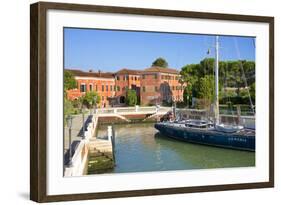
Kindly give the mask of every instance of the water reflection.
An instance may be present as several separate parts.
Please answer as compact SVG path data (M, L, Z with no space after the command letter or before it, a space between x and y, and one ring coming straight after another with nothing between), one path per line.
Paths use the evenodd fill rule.
M114 126L116 133L116 145L115 150L116 166L113 172L117 173L134 172L156 171L175 170L184 170L192 169L213 168L242 167L255 166L255 153L251 152L233 150L213 147L200 145L177 141L163 136L154 128L153 124L144 123L142 124L137 124L115 125ZM102 137L106 135L107 126L99 126L98 137Z

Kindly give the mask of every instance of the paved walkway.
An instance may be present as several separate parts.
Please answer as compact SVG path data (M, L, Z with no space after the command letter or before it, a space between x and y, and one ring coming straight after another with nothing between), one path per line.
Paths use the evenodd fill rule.
M83 128L82 130L83 121L82 114L78 114L80 115L73 115L72 126L71 133L71 137L72 147L74 151L76 147L77 147L79 143L82 138L83 134ZM64 154L65 152L65 155L69 148L69 128L66 126L65 125L64 132ZM84 122L86 122L89 116L89 114L85 114L84 117ZM85 127L87 126L86 124Z

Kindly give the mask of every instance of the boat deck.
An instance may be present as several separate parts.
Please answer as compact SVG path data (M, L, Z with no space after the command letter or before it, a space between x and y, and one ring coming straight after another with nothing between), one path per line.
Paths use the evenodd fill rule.
M244 129L234 132L229 133L225 132L218 131L214 128L204 128L198 127L200 128L192 127L188 127L183 123L166 122L162 122L158 124L161 124L175 128L179 128L191 130L194 132L204 132L214 134L229 136L237 136L235 135L242 137L250 137L255 136L255 130L251 129Z

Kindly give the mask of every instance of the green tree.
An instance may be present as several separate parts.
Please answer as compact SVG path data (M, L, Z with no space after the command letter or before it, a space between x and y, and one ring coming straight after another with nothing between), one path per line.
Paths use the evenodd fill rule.
M100 101L100 97L97 92L91 91L89 92L88 92L83 96L81 100L82 100L83 105L85 105L89 108L92 108L94 105L99 103Z
M128 90L127 91L126 100L126 104L129 106L133 106L137 104L137 95L135 90L130 89Z
M200 78L196 85L198 90L198 94L197 97L199 98L206 99L212 101L214 97L214 77L210 75L206 75L208 76L202 77Z
M201 69L197 72L199 73L199 77L202 77L206 75L210 75L214 73L214 69L215 59L213 58L206 58L202 60L199 65L201 66L199 68Z
M72 71L64 71L64 91L71 89L77 88L77 83L72 73L70 72Z
M194 86L194 89L192 90L196 90L196 94L197 93L195 97L200 99L197 100L197 108L203 109L208 108L213 101L214 97L214 77L210 75L206 75L205 77L201 77Z
M156 59L152 64L152 66L154 66L166 68L168 67L168 63L164 58L160 57Z
M190 105L192 100L192 86L190 85L186 86L184 89L183 96L184 104L186 105Z
M236 90L224 90L220 93L222 93L221 96L223 98L230 98L238 96L237 95L237 94Z
M251 84L250 89L250 94L253 101L255 101L255 91L256 93L255 88L255 82ZM254 102L254 104L255 104L255 103Z
M243 60L239 61L219 61L219 81L220 91L222 87L228 88L227 87L237 88L237 95L241 97L240 91L241 89L243 93L243 89L247 84L250 88L255 81L255 61L250 61ZM180 74L182 75L182 79L190 86L191 84L192 90L192 96L199 98L201 98L202 94L202 88L200 91L200 86L202 86L202 78L206 76L214 76L214 64L215 60L212 58L206 58L202 60L197 64L189 64L182 67ZM225 96L229 93L224 93L220 92L220 97L224 98L227 97L235 98L233 95L229 96ZM239 102L240 97L237 101ZM250 95L253 96L253 94Z
M66 119L68 115L71 115L75 113L75 109L72 104L72 102L65 97L64 98L64 107L63 105L64 113L64 123L66 126Z
M198 80L198 78L202 77L199 74L200 66L199 64L189 64L191 65L187 65L183 67L180 73L182 77L183 80L188 83L194 85Z
M74 109L75 110L73 106L71 101L65 98L64 99L64 115L66 116L74 113Z
M189 89L190 93L191 91L191 96L197 97L197 91L195 86L194 85L199 81L197 80L201 77L199 73L200 73L201 65L197 64L191 64L184 66L180 72L182 80L188 85Z

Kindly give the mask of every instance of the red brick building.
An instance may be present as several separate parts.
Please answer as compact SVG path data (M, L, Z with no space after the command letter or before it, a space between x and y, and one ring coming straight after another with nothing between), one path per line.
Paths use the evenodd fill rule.
M78 84L76 89L68 90L67 93L67 98L71 100L77 99L89 91L94 91L98 93L101 99L101 101L98 106L103 107L121 105L125 105L126 93L128 89L132 89L136 91L138 99L141 105L149 105L162 104L162 102L183 101L183 86L179 82L180 73L177 70L168 68L152 67L144 70L140 70L122 69L115 73L93 72L92 71L86 72L79 70L69 70L74 76Z
M164 102L170 103L174 101L176 102L183 101L183 95L184 85L179 83L180 73L175 69L156 67L146 68L142 73L141 81L141 85L140 100L142 105L150 105L161 104Z
M94 91L98 93L100 97L100 102L98 106L101 107L105 107L109 106L109 102L108 98L115 97L115 80L114 75L113 73L93 72L92 71L86 72L79 70L67 70L69 71L74 75L75 79L77 82L77 88L75 89L69 90L67 91L67 95L68 99L73 100L77 99L82 96L85 95L86 92L90 91Z
M123 104L125 103L126 93L128 89L132 89L136 91L138 98L140 95L140 77L141 71L137 70L126 69L122 69L115 73L116 94L116 103Z

